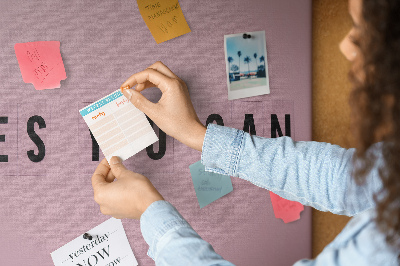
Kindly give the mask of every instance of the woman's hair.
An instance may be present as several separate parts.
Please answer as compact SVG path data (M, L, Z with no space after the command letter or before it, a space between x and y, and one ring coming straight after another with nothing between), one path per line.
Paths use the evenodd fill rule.
M378 170L384 188L374 196L377 210L376 222L381 232L385 234L387 243L398 250L400 249L400 18L400 0L363 0L362 9L362 19L360 35L355 41L361 52L362 62L358 67L354 66L350 74L354 89L350 98L350 102L355 120L353 124L357 141L357 151L354 160L361 163L354 170L354 177L358 184L362 184L365 180L367 175L373 167L377 158L367 151L376 141L382 141L382 157L385 165ZM360 69L362 74L360 79Z

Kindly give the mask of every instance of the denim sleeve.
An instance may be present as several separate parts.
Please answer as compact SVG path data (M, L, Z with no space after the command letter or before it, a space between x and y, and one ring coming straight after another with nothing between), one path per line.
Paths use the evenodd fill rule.
M156 201L151 204L142 215L140 219L140 223L142 234L149 247L147 255L151 257L155 261L156 265L220 265L222 266L227 265L232 266L233 264L225 260L215 252L211 245L200 237L189 224L169 202L165 201Z
M289 137L284 137L269 139L250 135L240 130L209 124L203 144L202 163L206 166L206 170L245 179L260 187L267 189L286 199L299 202L304 205L311 206L322 211L327 211L337 214L352 216L375 206L373 195L381 186L377 169L373 170L363 186L358 186L351 175L352 167L352 159L355 149L345 149L333 144L308 141L294 141Z

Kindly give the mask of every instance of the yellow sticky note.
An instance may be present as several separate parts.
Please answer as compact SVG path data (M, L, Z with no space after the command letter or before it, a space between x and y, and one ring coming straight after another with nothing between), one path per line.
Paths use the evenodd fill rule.
M191 31L185 19L179 4L178 0L158 0L154 1L142 0L137 0L139 10L143 18L154 38L157 43L160 43L185 34L191 32Z

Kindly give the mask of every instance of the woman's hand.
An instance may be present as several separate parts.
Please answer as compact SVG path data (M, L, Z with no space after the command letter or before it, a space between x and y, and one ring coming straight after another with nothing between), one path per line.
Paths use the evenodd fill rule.
M96 169L92 177L92 184L94 191L94 200L100 205L100 209L103 214L112 216L119 219L124 218L128 218L139 219L143 213L153 202L164 199L152 184L147 177L127 170L118 157L112 157L109 165L106 159L103 159Z
M201 151L206 131L205 127L199 120L191 102L186 84L178 77L166 66L162 62L157 62L143 71L133 75L126 81L122 84L121 89L123 93L131 102L137 108L146 114L150 119L156 123L159 128L169 135L186 145L197 150ZM162 95L158 103L153 103L144 97L140 92L149 87L157 87L161 90ZM130 88L136 85L135 90Z

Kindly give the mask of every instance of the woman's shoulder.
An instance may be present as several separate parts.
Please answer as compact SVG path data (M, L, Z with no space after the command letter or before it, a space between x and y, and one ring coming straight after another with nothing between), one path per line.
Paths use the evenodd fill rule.
M348 252L353 253L352 257L356 262L358 256L361 261L365 260L368 264L365 265L398 265L397 258L399 255L399 251L389 245L386 241L385 235L380 230L375 220L376 216L376 208L371 208L353 217L338 236L326 247L326 251L336 253L346 261Z

